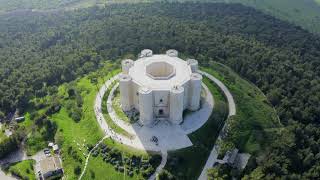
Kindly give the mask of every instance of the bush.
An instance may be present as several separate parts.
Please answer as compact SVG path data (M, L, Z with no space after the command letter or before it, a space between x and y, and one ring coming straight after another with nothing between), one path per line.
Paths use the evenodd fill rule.
M156 180L175 180L176 179L170 172L166 170L163 170L157 175Z
M80 121L82 116L82 112L80 108L76 108L72 110L74 111L71 112L71 117L75 122L79 122Z
M75 167L74 170L74 174L79 175L81 174L81 167L79 165Z
M95 174L91 169L90 172L91 179L95 179Z

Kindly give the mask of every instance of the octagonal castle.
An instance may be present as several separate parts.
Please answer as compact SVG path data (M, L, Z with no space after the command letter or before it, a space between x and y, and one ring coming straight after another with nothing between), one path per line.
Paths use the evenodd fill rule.
M202 76L197 73L198 67L198 63L196 60L192 59L185 61L179 58L177 50L168 50L165 54L153 55L152 50L145 49L140 54L139 59L135 61L128 59L122 61L122 73L119 77L120 97L121 108L125 111L129 111L135 109L139 111L140 115L140 123L144 125L151 125L158 120L167 120L175 124L180 124L183 120L183 111L187 109L193 111L200 109L200 102L201 90Z

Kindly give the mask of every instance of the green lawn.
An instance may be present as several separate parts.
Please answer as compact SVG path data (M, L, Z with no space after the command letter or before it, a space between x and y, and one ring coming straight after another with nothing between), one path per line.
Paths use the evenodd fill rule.
M114 96L112 102L112 106L114 110L120 119L126 122L130 123L130 119L128 117L123 111L120 106L120 93L118 87L114 94Z
M76 179L77 177L73 172L75 167L78 165L82 168L84 163L85 158L83 154L88 152L85 148L86 144L94 145L103 137L103 133L96 121L93 107L96 95L100 86L108 79L112 77L116 72L111 73L103 69L97 72L97 84L91 83L89 76L76 80L75 85L79 92L80 90L83 101L82 111L82 116L81 120L77 123L69 117L67 110L65 106L65 101L62 101L62 107L60 111L51 117L58 125L58 131L56 135L56 139L62 143L62 156L65 174L67 179ZM66 89L67 83L59 87L59 96L65 98L67 97L66 93ZM69 154L67 153L70 147L74 150Z
M84 179L92 180L93 179L104 179L107 175L108 179L113 180L121 180L125 179L127 180L142 179L144 178L140 175L142 174L136 173L131 177L126 174L122 172L116 171L115 170L114 166L109 163L106 163L100 155L96 157L91 156L89 160L88 168L83 178ZM121 151L123 155L127 157L135 155L136 156L141 156L146 158L150 156L147 152L139 150L134 149L124 145L116 143L111 139L107 138L104 142L107 146L112 147ZM98 167L100 168L95 168Z
M168 162L165 168L180 179L196 179L200 174L203 167L218 136L218 134L224 123L224 120L227 118L228 112L226 101L223 94L217 86L205 77L204 78L204 82L208 87L214 98L215 104L212 115L211 115L209 120L199 129L193 133L189 135L189 137L194 145L191 147L186 148L171 152L168 153L169 157Z
M34 167L35 161L33 160L26 160L12 164L8 167L7 171L14 175L15 175L21 178L21 179L25 179L34 180L36 179L34 170L33 165Z
M107 100L110 92L113 86L112 84L108 89L104 95L102 103L102 112L107 123L115 132L123 135L129 137L133 136L132 135L114 123L110 116L109 115L107 109ZM123 116L126 116L121 109L116 107L117 111L115 112L119 115L121 111L123 114ZM113 84L115 84L114 82Z
M240 122L237 126L237 131L232 132L235 137L234 142L236 146L242 151L254 154L258 153L268 146L268 143L273 139L269 139L272 137L271 133L275 130L282 127L280 123L276 113L274 109L270 104L264 94L255 86L251 83L241 78L235 73L230 69L223 65L216 63L212 63L210 68L205 68L203 69L213 75L224 83L232 93L236 103L237 112L235 118L234 116L235 121Z
M79 166L83 170L85 160L85 156L88 152L87 147L94 145L103 137L103 133L96 121L94 110L94 101L99 89L105 81L119 72L119 68L115 68L110 64L106 64L106 67L103 68L73 82L64 84L59 87L58 94L62 106L59 112L52 115L50 119L57 123L58 129L55 138L57 143L61 144L62 157L65 174L65 179L77 179L79 176L74 173L75 167ZM93 175L97 179L102 179L106 177L106 173L108 174L108 178L115 179L123 178L122 174L116 171L112 165L104 162L103 163L101 158L91 158L84 179L92 179ZM74 121L69 115L67 105L70 100L68 93L68 88L71 84L81 96L83 101L82 108L82 116L79 122ZM148 156L147 152L138 151L112 141L113 140L106 140L106 144L108 145L130 153ZM107 123L114 129L119 131L119 127L114 124L111 124L112 120L107 118ZM108 93L105 94L103 104L103 108L105 108L106 102L105 98ZM105 110L105 117L109 117ZM139 175L135 175L134 177Z

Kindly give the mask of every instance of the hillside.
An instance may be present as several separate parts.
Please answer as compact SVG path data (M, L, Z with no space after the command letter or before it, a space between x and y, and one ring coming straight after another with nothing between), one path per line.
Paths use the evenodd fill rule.
M249 6L280 19L293 23L299 26L303 27L311 32L320 33L320 0L59 0L55 1L39 0L0 0L0 13L16 10L32 9L39 10L45 10L60 9L67 10L74 9L91 7L96 5L101 6L107 5L115 3L124 3L167 2L215 2L236 3L240 3L244 5Z
M307 29L313 32L320 33L320 5L318 0L257 0L259 1L253 0L225 0L225 2L230 2L241 3L248 6L253 7L266 13L278 18L294 23Z
M320 88L320 37L298 27L240 4L206 3L195 4L191 3L151 3L149 4L113 4L104 8L94 7L77 11L44 13L38 12L25 12L18 16L10 14L0 16L0 107L2 116L11 112L18 107L22 111L35 104L29 100L53 94L58 91L58 86L65 82L70 82L103 66L103 62L107 59L115 61L120 58L133 57L142 49L149 48L159 53L171 48L177 49L184 55L193 55L204 66L209 67L211 61L217 61L231 67L234 71L260 88L275 108L286 130L281 132L277 137L278 141L271 142L265 156L255 159L255 162L242 176L252 176L257 172L263 177L272 179L279 177L283 178L314 179L319 178L320 146L319 106Z

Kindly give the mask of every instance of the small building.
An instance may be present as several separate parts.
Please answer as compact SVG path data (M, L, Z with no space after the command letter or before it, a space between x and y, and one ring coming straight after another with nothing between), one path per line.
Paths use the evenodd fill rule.
M50 157L47 157L41 160L40 163L40 171L42 175L43 179L48 179L56 177L59 177L63 175L63 170L61 160L58 156L54 156Z

